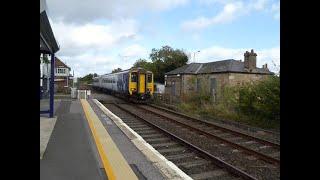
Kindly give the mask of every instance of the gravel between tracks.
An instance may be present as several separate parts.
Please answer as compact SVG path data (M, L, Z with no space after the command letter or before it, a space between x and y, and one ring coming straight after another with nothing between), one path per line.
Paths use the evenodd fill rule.
M259 179L280 179L280 170L279 166L275 166L247 155L238 151L227 145L221 145L221 142L214 139L210 139L205 136L201 136L187 129L180 127L162 119L163 118L156 117L152 114L146 112L131 105L122 104L121 106L131 110L133 112L140 116L143 115L143 117L149 119L147 120L167 130L199 147L203 148L209 152L213 155L219 157L223 160L241 169Z

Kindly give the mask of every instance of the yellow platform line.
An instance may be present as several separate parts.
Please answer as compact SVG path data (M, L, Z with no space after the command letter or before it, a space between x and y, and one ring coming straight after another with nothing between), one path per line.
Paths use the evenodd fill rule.
M87 100L81 98L81 103L85 113L85 115L92 133L101 159L108 178L108 180L113 180L117 179L122 180L138 180L138 179L121 153L114 142L93 110Z

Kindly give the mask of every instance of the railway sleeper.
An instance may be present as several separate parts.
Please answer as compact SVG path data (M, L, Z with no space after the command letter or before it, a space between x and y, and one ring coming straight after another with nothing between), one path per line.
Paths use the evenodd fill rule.
M141 126L142 127L143 126L144 127L148 126L142 123L126 123L128 126L133 127L137 127Z
M152 145L153 144L161 142L164 142L162 141L166 142L170 140L170 138L165 137L161 137L159 138L145 138L145 139L148 143Z
M188 161L184 162L176 163L177 166L182 166L187 169L189 169L193 168L197 166L205 166L210 164L213 163L204 159L200 159L198 160Z
M179 147L169 148L157 150L159 153L163 154L167 154L167 155L171 154L182 153L186 152L186 148L185 147L181 147L181 146Z
M131 127L136 130L134 131L141 131L139 132L144 131L149 131L153 130L153 128L146 126L142 127Z
M151 145L155 148L160 148L158 149L165 148L171 148L171 147L179 145L178 143L172 142L167 142L165 143L161 143L153 144Z
M226 171L220 169L216 169L216 170L209 171L196 174L192 174L189 176L196 180L208 179L210 178L215 179L219 177L223 176L227 174L227 172L224 172Z
M171 161L184 160L187 158L189 158L189 159L196 156L194 153L190 152L188 153L178 154L174 155L170 155L166 156L167 159Z
M156 134L158 132L154 131L140 131L142 132L136 131L136 133L137 133L141 136L153 134Z
M156 134L158 133L155 134L143 135L144 140L146 138L159 138L163 136L162 134Z

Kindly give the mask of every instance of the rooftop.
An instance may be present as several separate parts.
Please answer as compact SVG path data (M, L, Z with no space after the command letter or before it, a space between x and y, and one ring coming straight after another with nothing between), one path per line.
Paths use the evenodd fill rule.
M70 71L71 69L71 68L61 61L59 58L55 57L55 67L64 67L69 69Z
M169 72L165 73L166 75L185 74L206 74L213 73L232 72L245 73L266 74L274 74L267 69L263 68L259 68L257 67L251 71L250 71L244 67L244 63L239 60L229 59L226 60L223 60L219 61L204 63L191 63L184 66L178 68Z

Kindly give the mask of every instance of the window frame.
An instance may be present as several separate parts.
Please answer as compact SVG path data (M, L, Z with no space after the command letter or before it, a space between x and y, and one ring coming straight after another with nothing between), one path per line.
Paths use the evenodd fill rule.
M152 83L152 74L151 73L147 74L147 83ZM151 78L149 79L149 77ZM150 81L149 80L150 80Z
M138 73L136 72L131 72L130 82L131 80L131 82L135 82L136 84L138 80ZM136 78L133 78L134 77ZM133 80L134 80L135 81L133 81Z

